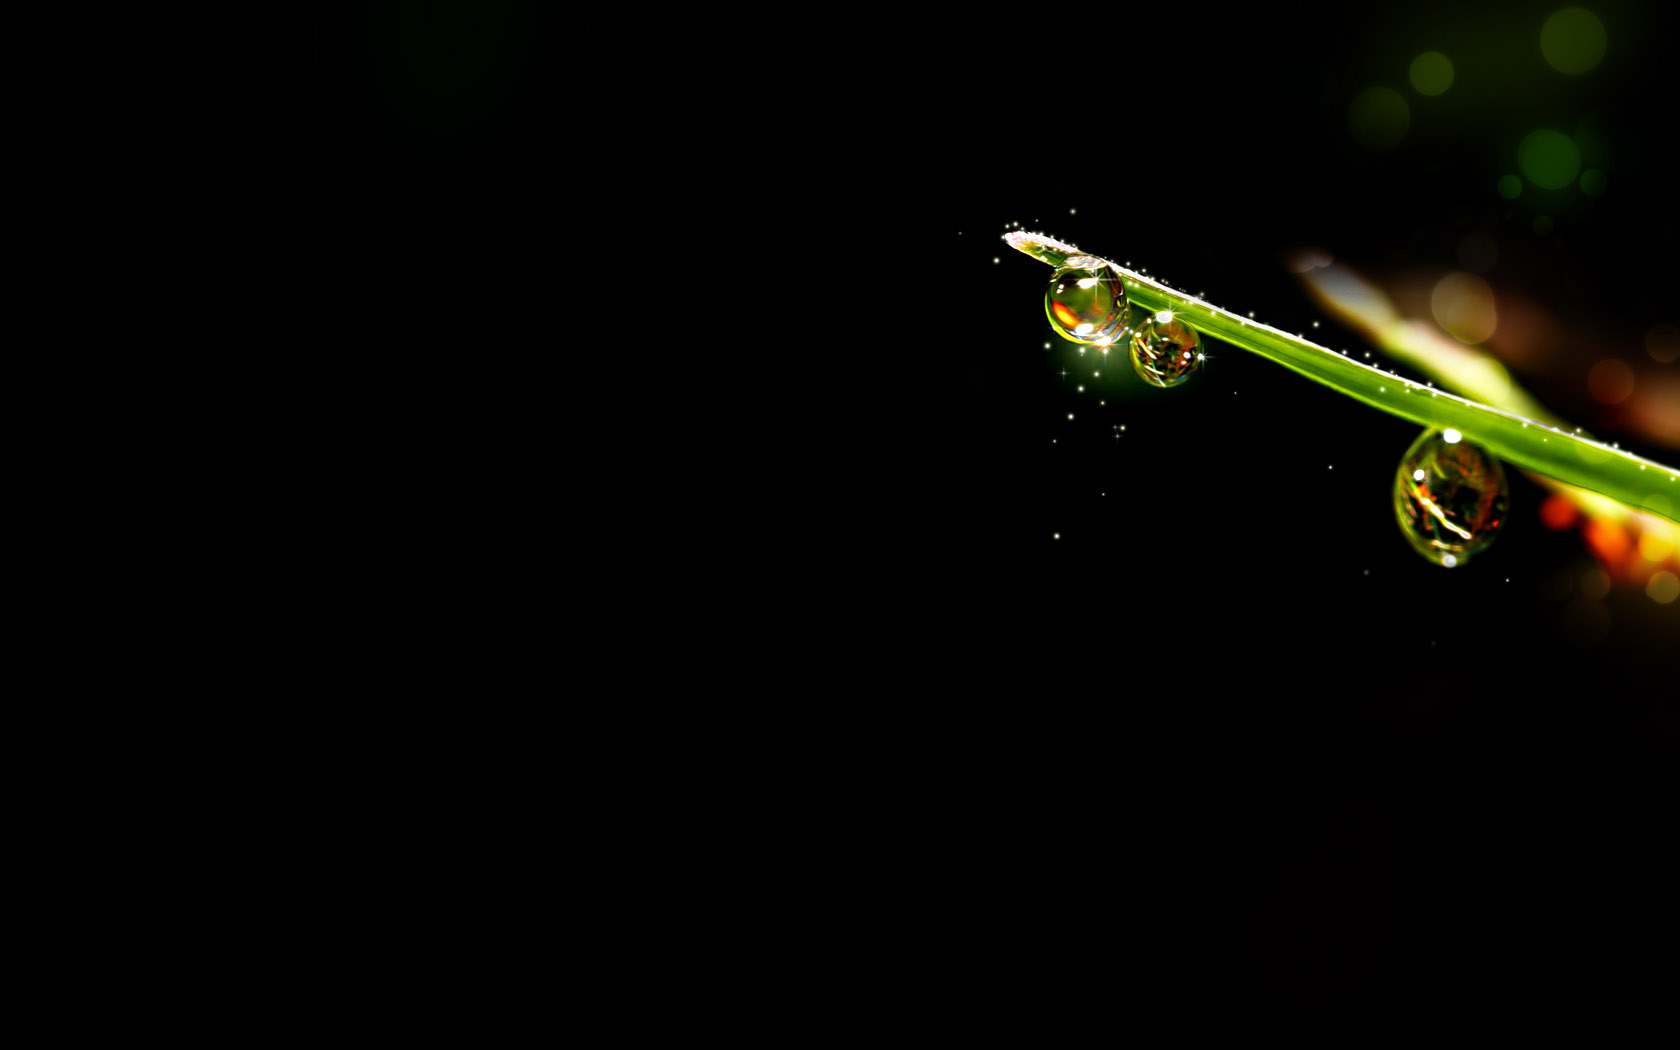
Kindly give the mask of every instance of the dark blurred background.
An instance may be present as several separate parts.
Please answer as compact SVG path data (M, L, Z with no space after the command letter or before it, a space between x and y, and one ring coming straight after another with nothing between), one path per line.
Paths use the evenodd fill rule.
M1546 490L1511 469L1511 518L1489 551L1456 571L1426 563L1401 538L1389 497L1394 468L1417 430L1242 351L1212 343L1204 372L1167 392L1137 382L1124 358L1101 362L1051 334L1041 302L1050 271L999 240L1011 228L1044 232L1355 355L1375 347L1312 303L1287 261L1309 247L1361 272L1428 323L1430 285L1449 272L1476 272L1511 319L1541 318L1488 344L1528 392L1573 423L1669 465L1680 464L1680 392L1669 334L1680 316L1673 9L1657 4L1601 3L1544 28L1562 5L1507 3L1153 9L1021 7L989 20L954 11L888 43L878 124L892 228L907 231L891 294L915 319L869 349L906 422L877 519L893 536L893 582L880 593L908 663L928 669L911 691L948 704L933 740L981 720L1003 741L965 768L968 783L1011 777L1003 831L976 820L975 840L1020 833L1080 873L1080 892L1051 896L1056 921L1076 925L1098 914L1130 931L1112 950L1169 945L1163 965L1241 1009L1524 1010L1542 998L1650 1007L1665 973L1661 937L1674 932L1659 888L1677 875L1667 847L1680 727L1680 603L1649 580L1672 555L1654 542L1642 572L1619 576L1577 529L1543 524ZM1624 363L1632 389L1593 390L1588 377L1605 359ZM1169 998L1185 985L1159 976L1150 985Z
M1005 1008L1046 1024L1091 1008L1187 1017L1509 1015L1552 1003L1642 1011L1670 988L1680 606L1615 577L1575 526L1542 524L1543 488L1510 470L1511 518L1489 551L1452 572L1424 562L1402 540L1388 498L1394 469L1417 429L1217 342L1203 373L1170 392L1143 387L1121 357L1099 367L1050 333L1041 302L1050 271L1000 241L1018 222L1337 347L1368 347L1310 300L1285 260L1314 247L1401 293L1454 271L1476 272L1505 304L1543 306L1542 335L1503 352L1515 378L1545 404L1604 438L1674 465L1675 360L1662 326L1680 323L1673 10L1661 4L1588 4L1605 44L1595 58L1589 22L1541 46L1552 4L1417 4L1155 9L1053 5L768 15L563 11L526 3L323 5L318 12L294 182L275 224L310 253L295 330L352 344L329 395L369 429L331 481L354 506L395 499L428 529L488 530L539 544L480 544L418 576L393 562L392 587L434 587L440 573L501 579L562 625L527 619L514 635L554 646L565 696L591 695L580 649L626 655L615 688L653 690L631 733L588 738L588 749L640 769L648 754L685 753L682 791L625 786L617 798L657 797L658 826L708 859L704 880L768 848L786 877L745 882L792 908L791 942L823 949L867 987L978 1019ZM401 527L350 533L358 557L389 560ZM1611 357L1625 363L1633 392L1594 394L1588 374ZM743 378L728 391L689 384L701 373Z

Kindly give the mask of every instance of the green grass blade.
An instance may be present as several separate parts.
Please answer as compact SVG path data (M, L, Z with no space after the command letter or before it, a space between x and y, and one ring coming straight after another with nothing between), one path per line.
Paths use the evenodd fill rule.
M1680 471L1545 423L1436 390L1348 358L1328 348L1217 307L1110 262L1122 276L1133 307L1148 312L1167 311L1204 334L1269 359L1373 407L1426 427L1459 430L1465 438L1512 465L1612 498L1628 506L1680 524ZM1071 254L1091 254L1042 235L1015 231L1003 237L1010 246L1057 268Z

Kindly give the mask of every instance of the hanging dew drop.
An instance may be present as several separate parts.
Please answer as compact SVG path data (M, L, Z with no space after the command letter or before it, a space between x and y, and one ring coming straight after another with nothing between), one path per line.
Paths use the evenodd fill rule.
M1138 325L1131 342L1131 360L1138 375L1151 385L1166 388L1178 385L1199 369L1202 358L1199 335L1194 329L1175 318L1170 310L1162 310L1150 316Z
M1401 530L1414 549L1434 563L1450 568L1462 565L1493 542L1508 512L1508 483L1499 461L1468 441L1456 431L1427 430L1409 447L1396 472L1393 489L1394 508Z
M1130 316L1130 307L1117 270L1092 256L1071 255L1051 279L1045 298L1046 313L1052 325L1063 338L1082 344L1107 344L1120 336Z

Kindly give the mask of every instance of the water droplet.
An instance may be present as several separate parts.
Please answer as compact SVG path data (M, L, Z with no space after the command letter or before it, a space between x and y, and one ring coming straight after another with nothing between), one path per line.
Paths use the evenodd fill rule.
M1180 384L1201 366L1199 334L1191 327L1173 317L1171 311L1162 311L1150 316L1139 325L1131 341L1130 357L1137 374L1151 385L1166 388Z
M1067 265L1057 270L1051 280L1045 296L1046 313L1058 333L1067 339L1079 343L1092 344L1117 338L1130 316L1130 307L1117 271L1093 257L1075 254L1069 257ZM1070 265L1077 260L1091 265Z
M1425 430L1406 452L1394 477L1393 496L1396 515L1402 531L1415 550L1434 563L1449 567L1462 565L1492 542L1507 515L1508 483L1498 460L1467 440L1447 441L1440 430Z

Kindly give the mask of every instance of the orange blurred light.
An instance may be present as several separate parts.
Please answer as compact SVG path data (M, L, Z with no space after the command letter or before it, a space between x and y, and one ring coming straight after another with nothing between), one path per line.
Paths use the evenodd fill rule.
M1666 538L1653 532L1646 532L1641 535L1639 541L1639 549L1641 557L1647 561L1654 563L1662 563L1675 548Z
M1621 577L1633 547L1631 537L1621 525L1602 518L1590 518L1582 530L1590 548L1611 575Z
M1595 399L1606 405L1616 405L1626 400L1634 393L1635 381L1631 367L1617 359L1609 358L1597 362L1589 371L1588 382L1589 390Z
M1555 531L1562 531L1573 527L1580 520L1580 513L1575 503L1563 495L1554 493L1545 498L1540 507L1540 519L1546 527Z

